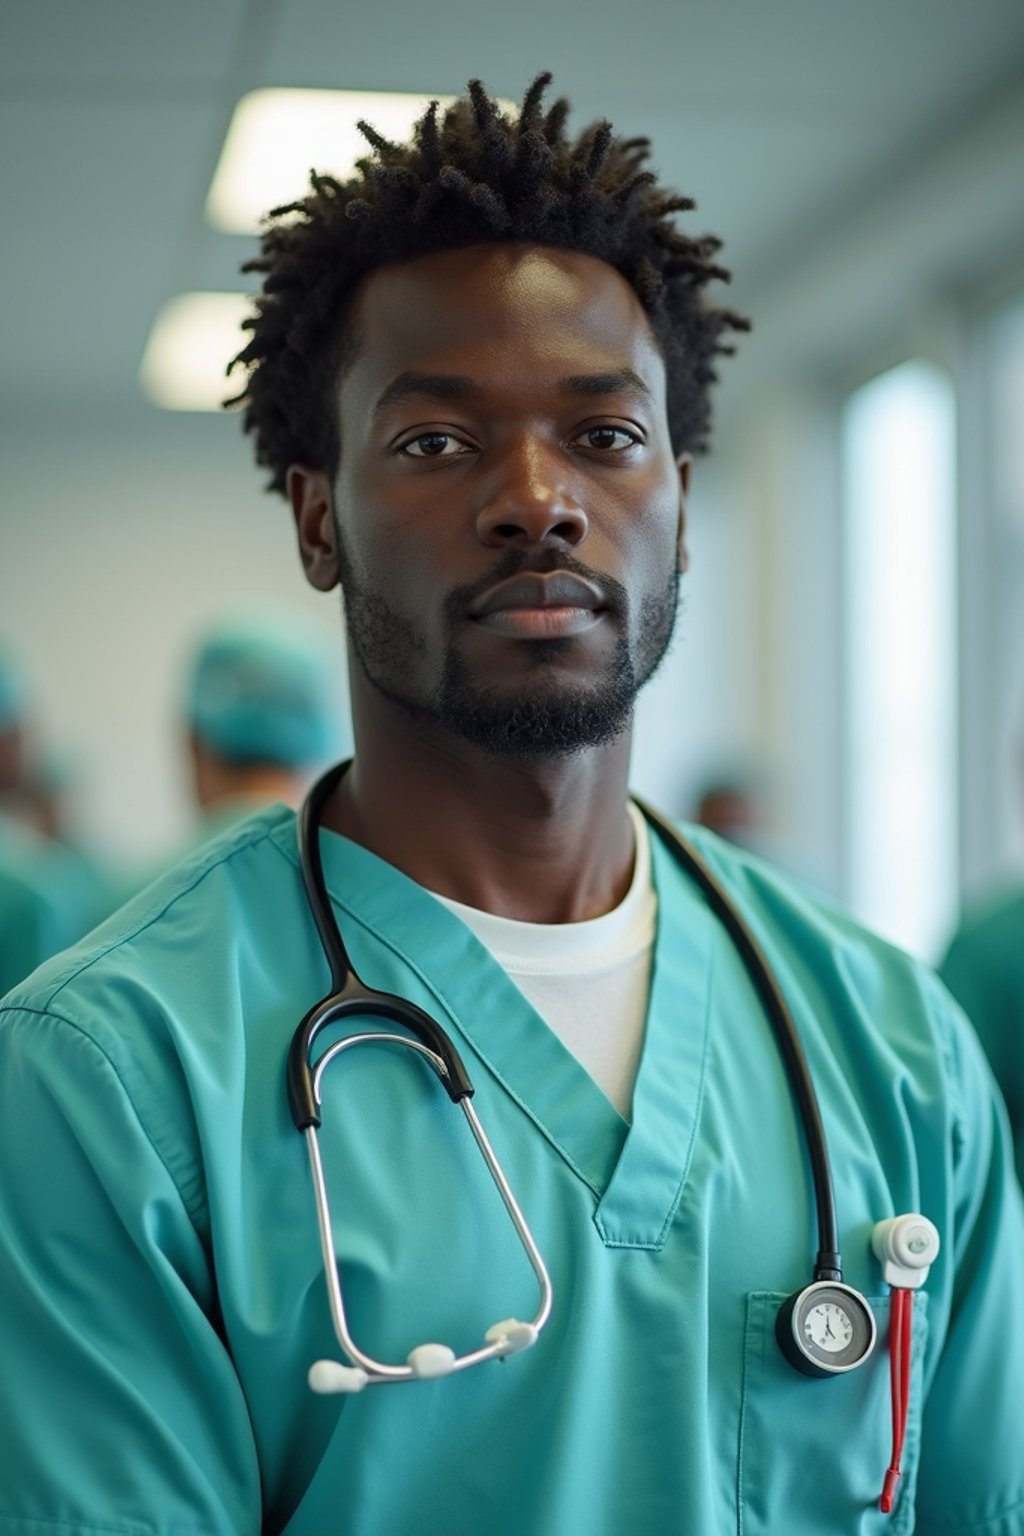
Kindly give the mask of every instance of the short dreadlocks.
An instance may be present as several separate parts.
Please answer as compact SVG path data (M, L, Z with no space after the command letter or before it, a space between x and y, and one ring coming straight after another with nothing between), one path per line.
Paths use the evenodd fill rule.
M412 143L397 146L362 121L358 126L372 149L349 182L311 172L311 191L299 201L273 210L257 256L242 271L265 274L254 317L245 322L252 338L232 364L247 368L246 388L229 403L244 406L244 429L255 434L257 461L271 472L270 488L283 493L288 465L303 462L335 473L341 448L331 395L345 354L345 320L359 279L382 265L483 242L520 242L562 248L604 260L630 283L651 320L667 369L669 426L674 451L703 451L707 444L715 357L732 351L722 333L749 329L745 318L704 301L705 284L730 277L713 259L722 242L712 236L692 238L678 232L671 215L695 207L693 200L660 188L644 164L651 150L647 138L616 139L607 120L593 124L572 141L564 132L570 104L561 98L544 111L547 72L529 86L517 119L507 119L478 80L440 116L436 101L414 127Z

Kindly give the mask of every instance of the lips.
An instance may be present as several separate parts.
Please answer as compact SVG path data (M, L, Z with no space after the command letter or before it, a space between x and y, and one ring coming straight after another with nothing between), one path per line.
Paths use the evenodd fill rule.
M551 573L523 573L503 580L483 594L470 608L471 617L481 619L501 613L520 610L571 609L593 613L603 605L603 595L599 588L584 579L567 572L556 571Z

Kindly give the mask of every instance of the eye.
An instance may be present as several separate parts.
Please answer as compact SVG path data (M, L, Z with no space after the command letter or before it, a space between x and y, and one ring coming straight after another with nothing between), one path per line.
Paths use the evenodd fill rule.
M452 457L472 451L468 446L450 433L438 432L428 432L409 440L400 446L399 452L412 458L431 458Z
M587 429L575 438L572 445L578 445L605 453L614 452L624 452L640 444L642 440L638 434L619 426L599 425Z

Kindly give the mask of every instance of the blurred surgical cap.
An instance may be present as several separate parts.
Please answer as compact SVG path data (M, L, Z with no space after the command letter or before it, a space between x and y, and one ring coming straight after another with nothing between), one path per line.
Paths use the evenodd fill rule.
M193 664L187 708L190 724L201 741L212 751L234 763L274 763L296 769L314 766L341 755L346 748L348 733L343 724L341 675L337 657L322 640L295 620L262 615L235 619L220 626L205 639Z
M22 722L26 708L27 692L23 671L12 650L0 640L0 730L10 730Z

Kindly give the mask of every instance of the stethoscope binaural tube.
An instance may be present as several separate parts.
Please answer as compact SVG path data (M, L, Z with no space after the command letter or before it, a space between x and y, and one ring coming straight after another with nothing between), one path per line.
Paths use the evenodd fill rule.
M759 944L719 881L699 856L657 812L638 801L646 817L662 836L681 867L695 880L735 945L766 1010L789 1078L802 1126L814 1187L818 1242L811 1283L787 1297L776 1315L776 1338L783 1356L800 1373L818 1379L843 1375L863 1364L873 1351L878 1336L874 1315L866 1297L843 1281L832 1173L826 1137L816 1093L796 1025ZM834 1319L839 1332L828 1337Z
M794 1021L757 940L710 869L667 820L645 803L635 800L645 816L659 832L677 861L701 888L736 947L764 1005L781 1052L801 1120L812 1174L817 1218L818 1246L813 1275L814 1281L842 1281L842 1262L838 1247L838 1234L833 1181L828 1147L814 1085Z
M356 1392L367 1386L448 1375L493 1358L503 1358L532 1346L549 1317L554 1296L546 1267L524 1216L472 1104L474 1088L456 1048L443 1028L422 1009L402 998L370 988L356 974L335 921L325 881L319 844L319 830L325 803L349 765L342 762L322 777L308 794L298 821L299 854L306 894L331 972L332 991L306 1013L291 1040L286 1067L289 1105L294 1123L306 1140L315 1197L322 1257L335 1336L348 1362L316 1361L309 1373L310 1386L317 1392ZM428 1342L415 1347L401 1365L381 1361L359 1348L349 1328L318 1137L321 1121L321 1081L327 1066L351 1048L384 1044L410 1050L431 1067L453 1104L461 1108L536 1276L540 1294L537 1312L530 1323L509 1317L487 1329L482 1347L458 1355L446 1345ZM331 1044L313 1066L310 1053L324 1029L349 1017L376 1018L404 1027L411 1035L382 1031L362 1031Z
M454 1104L475 1092L464 1065L448 1035L427 1013L405 1000L367 987L356 974L334 917L325 881L319 842L319 831L324 805L350 764L344 762L329 770L312 788L301 809L298 826L300 864L308 901L331 972L332 991L306 1013L293 1037L287 1063L288 1099L297 1130L303 1131L310 1125L320 1126L319 1097L314 1093L310 1054L319 1033L347 1016L378 1017L402 1024L445 1064L441 1082Z

